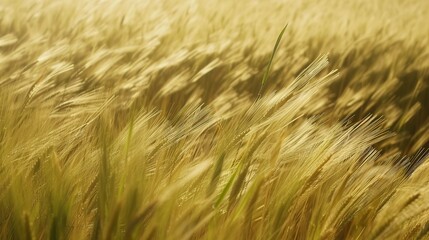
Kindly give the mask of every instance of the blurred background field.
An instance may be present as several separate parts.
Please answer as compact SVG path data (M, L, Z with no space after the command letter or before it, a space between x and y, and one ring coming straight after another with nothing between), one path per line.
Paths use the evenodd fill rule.
M0 190L0 238L7 239L356 239L426 239L429 231L429 200L427 150L429 143L429 0L282 1L172 0L150 1L124 0L61 0L0 0ZM288 24L273 60L269 77L262 86L262 80L280 32Z

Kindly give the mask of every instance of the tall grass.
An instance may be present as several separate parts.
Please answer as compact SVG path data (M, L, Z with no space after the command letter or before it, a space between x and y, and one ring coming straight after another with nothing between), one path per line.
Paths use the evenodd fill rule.
M429 213L428 162L429 132L428 63L429 2L424 0L408 2L397 0L317 1L209 1L63 0L0 0L0 239L426 239L429 235ZM290 23L282 33L285 22Z

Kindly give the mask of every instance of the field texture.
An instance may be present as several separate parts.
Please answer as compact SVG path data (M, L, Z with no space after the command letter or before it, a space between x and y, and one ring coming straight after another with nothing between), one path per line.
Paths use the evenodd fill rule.
M0 239L339 239L429 239L429 150L429 54L429 0L300 0L152 0L0 0Z

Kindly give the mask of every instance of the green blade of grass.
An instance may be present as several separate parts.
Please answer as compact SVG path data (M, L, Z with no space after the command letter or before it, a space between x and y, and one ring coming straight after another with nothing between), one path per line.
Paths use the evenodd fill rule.
M272 65L273 60L275 55L278 50L280 43L281 40L288 25L286 24L282 30L277 38L276 42L274 47L269 61L264 73L262 81L261 88L258 95L260 96L263 88L265 84L269 77L270 72Z

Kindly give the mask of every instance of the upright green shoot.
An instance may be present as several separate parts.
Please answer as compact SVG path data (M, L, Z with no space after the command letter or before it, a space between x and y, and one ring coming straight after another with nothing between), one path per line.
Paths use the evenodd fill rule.
M258 94L258 98L261 96L263 88L267 80L268 80L272 65L273 61L275 55L278 50L280 43L281 40L288 25L286 24L282 30L277 38L275 45L273 50L269 61L264 73L260 90Z

